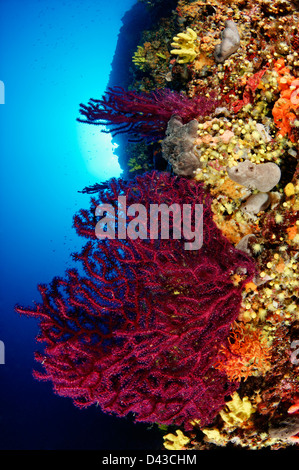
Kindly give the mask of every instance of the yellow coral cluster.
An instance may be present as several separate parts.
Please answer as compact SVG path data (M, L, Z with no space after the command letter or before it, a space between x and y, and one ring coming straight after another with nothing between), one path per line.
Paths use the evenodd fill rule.
M168 450L183 450L188 443L190 442L190 438L184 435L182 431L178 429L175 434L170 433L164 436L163 435L164 443L164 447Z
M239 318L244 322L265 323L264 330L267 334L269 341L273 336L277 325L282 322L286 325L290 325L293 321L299 321L299 310L295 300L298 296L299 288L299 274L298 269L297 256L299 245L299 221L292 225L286 229L286 243L282 243L280 247L273 253L259 274L261 279L267 281L262 286L257 286L255 290L249 288L244 294L244 298ZM263 246L257 243L253 243L253 248L263 253ZM292 249L294 246L294 251L289 251L288 244ZM283 217L279 212L276 218Z
M134 54L132 60L136 67L140 69L141 70L145 70L147 64L146 51L144 47L145 46L137 46L137 49Z
M270 438L266 432L255 433L253 429L252 415L256 412L256 408L252 403L247 396L240 398L239 394L236 392L231 396L232 400L226 403L225 408L219 413L223 421L223 425L219 428L215 426L210 428L205 428L201 430L205 435L205 442L214 444L218 446L226 446L229 440L242 447L246 447L250 445L251 448L258 448L269 445L275 444L276 440ZM252 441L251 437L252 433L255 437L256 444L252 446ZM243 437L241 438L238 432L240 428L243 430ZM259 397L257 395L256 400L258 401Z
M252 405L250 401L246 395L242 400L236 391L232 396L232 400L226 403L226 409L221 410L219 414L228 427L233 427L242 425L248 421L251 416L256 410Z
M193 61L196 57L197 53L196 48L196 42L197 36L196 32L191 29L192 28L187 28L186 32L178 33L173 39L174 42L171 43L171 45L174 49L170 50L171 54L178 55L179 57L177 61L181 64L189 63Z
M232 396L231 401L227 402L225 408L219 413L224 423L224 427L221 430L216 427L210 428L203 428L202 431L205 435L205 441L221 446L225 446L227 442L227 434L231 432L238 427L244 427L248 426L248 421L250 420L251 416L256 410L246 395L242 400L236 391Z
M218 161L219 166L226 167L235 165L243 159L249 159L254 163L261 163L267 161L272 161L279 164L287 146L287 142L281 138L273 139L269 129L264 125L252 118L242 119L233 118L230 120L222 118L215 118L199 124L198 136L195 142L195 151L201 163L205 165L213 161ZM290 142L289 147L294 146Z

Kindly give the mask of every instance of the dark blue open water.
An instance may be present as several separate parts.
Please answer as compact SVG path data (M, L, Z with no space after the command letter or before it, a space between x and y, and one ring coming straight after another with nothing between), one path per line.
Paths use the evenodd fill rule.
M5 104L0 104L0 274L0 340L5 347L5 364L0 364L0 449L154 449L162 445L158 431L142 424L134 424L132 419L121 419L105 415L96 407L79 411L70 400L53 395L50 383L39 383L33 379L35 340L37 325L34 320L20 317L14 312L14 304L32 305L33 300L39 300L36 284L47 283L56 275L62 276L66 268L72 267L70 254L80 248L82 242L72 228L72 217L79 208L88 206L89 196L78 193L84 187L120 174L120 169L113 151L110 137L100 133L98 129L76 122L80 102L86 103L90 97L100 98L104 92L108 81L122 17L134 4L134 0L0 0L0 77L5 89Z

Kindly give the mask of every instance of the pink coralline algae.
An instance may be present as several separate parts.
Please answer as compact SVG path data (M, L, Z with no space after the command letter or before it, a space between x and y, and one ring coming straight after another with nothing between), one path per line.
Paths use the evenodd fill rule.
M181 117L183 124L189 122L190 120L205 116L211 113L217 107L217 101L214 97L207 98L203 95L196 96L192 100L182 93L180 93L166 89L157 90L151 93L130 91L126 91L120 87L108 88L108 90L101 100L94 99L90 99L88 105L80 104L80 112L84 119L77 119L81 122L97 125L108 126L109 132L114 136L120 133L127 133L139 138L143 138L151 140L156 140L164 137L167 124L172 115L177 115Z
M50 285L39 285L42 302L27 308L16 306L18 312L38 319L40 331L37 340L44 345L43 352L36 352L36 360L42 365L43 371L34 371L36 379L52 382L54 390L58 395L72 398L75 404L82 408L96 403L106 412L122 416L133 412L137 421L181 425L191 430L191 421L196 419L203 426L209 423L224 405L226 395L230 395L238 386L238 382L229 382L224 372L214 368L221 345L227 341L231 325L238 315L243 287L255 274L255 267L251 258L231 245L214 223L210 203L210 197L199 183L165 173L151 172L130 181L111 179L107 189L91 199L91 210L82 210L74 219L74 225L78 234L89 240L81 252L73 257L84 265L85 276L73 269L67 271L65 278L55 278ZM95 235L95 209L99 204L108 203L117 209L118 195L126 196L127 205L140 202L149 210L150 204L190 204L193 212L196 204L203 204L203 246L198 250L184 250L185 239L117 239L98 239Z

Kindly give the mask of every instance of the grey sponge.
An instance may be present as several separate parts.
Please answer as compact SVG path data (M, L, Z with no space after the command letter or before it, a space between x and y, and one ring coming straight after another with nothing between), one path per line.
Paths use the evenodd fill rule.
M243 186L244 186L250 189L256 189L262 192L267 192L271 190L279 181L281 176L281 172L279 166L274 163L270 162L261 164L254 164L248 160L243 161L236 166L227 169L227 171L229 178Z
M232 20L226 20L225 24L225 28L221 34L221 44L216 45L214 55L216 62L222 63L232 54L239 48L240 44L240 38L238 30L235 24Z

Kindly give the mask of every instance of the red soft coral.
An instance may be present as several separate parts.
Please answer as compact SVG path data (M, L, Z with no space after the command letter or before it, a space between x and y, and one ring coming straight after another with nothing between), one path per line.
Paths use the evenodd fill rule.
M43 366L44 372L35 372L36 378L52 381L55 392L62 396L71 397L78 406L83 407L98 403L105 412L113 412L120 416L133 412L138 420L191 427L190 421L196 419L204 426L212 420L224 404L224 398L236 389L237 383L229 383L224 372L214 369L219 349L228 336L231 324L238 316L242 289L254 273L254 262L245 254L235 249L221 233L213 221L209 198L201 185L183 178L152 172L127 183L122 180L112 180L107 190L99 195L101 199L93 199L91 211L82 211L75 219L76 232L90 239L83 251L74 257L82 261L86 274L85 278L74 270L69 270L65 279L55 279L50 286L39 286L43 301L32 308L17 307L17 311L37 318L40 323L39 341L44 343L44 353L36 353L36 358ZM195 204L204 204L203 222L204 231L202 248L196 251L183 249L185 240L129 240L97 240L94 233L96 221L94 210L99 203L110 203L116 207L119 194L127 196L127 204L142 202L148 210L151 203L190 204L194 212ZM232 278L237 272L243 280L235 286Z
M196 96L190 100L186 95L167 89L161 89L151 93L131 91L126 91L120 87L109 88L102 99L90 99L88 105L80 104L80 112L84 119L77 119L80 122L97 125L108 126L110 134L115 135L122 133L127 133L137 137L152 140L163 139L169 118L174 114L180 116L184 124L194 119L210 114L216 108L218 101L212 97L208 98L203 95Z

